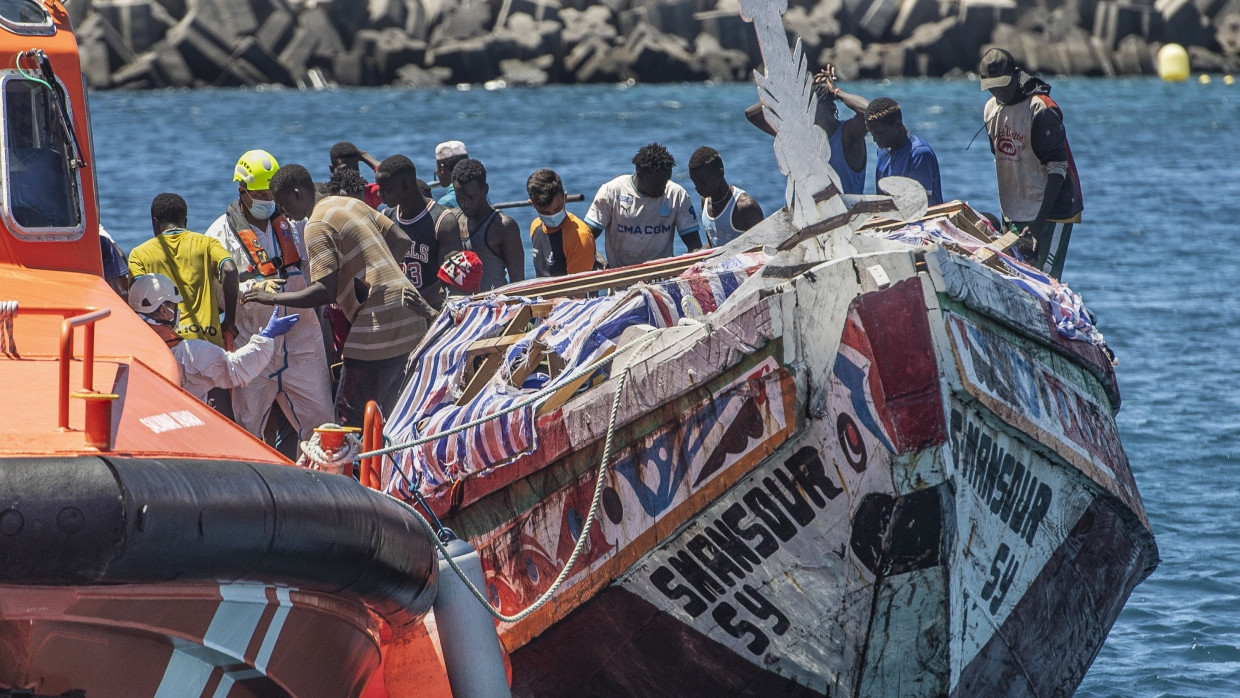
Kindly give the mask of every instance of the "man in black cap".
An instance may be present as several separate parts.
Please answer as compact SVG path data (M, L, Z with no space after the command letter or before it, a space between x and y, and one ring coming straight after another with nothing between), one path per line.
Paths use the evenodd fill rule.
M1079 221L1083 205L1079 179L1066 136L1061 108L1049 97L1050 84L1021 70L1007 51L993 47L985 53L980 63L981 89L989 91L992 96L985 106L984 119L996 165L1000 203L1006 227L1023 235L1017 248L1033 259L1040 270L1055 278L1061 277L1072 226Z

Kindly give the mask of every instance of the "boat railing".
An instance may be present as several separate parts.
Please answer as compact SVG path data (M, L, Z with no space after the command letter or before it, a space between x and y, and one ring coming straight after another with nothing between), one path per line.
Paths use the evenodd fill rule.
M58 413L58 427L62 430L69 430L70 371L71 363L74 359L74 337L76 328L84 326L82 385L80 394L94 394L95 323L111 315L110 308L68 307L40 307L18 306L16 315L59 316L63 318L60 329L59 358Z
M383 434L384 424L384 419L381 408L376 401L372 400L365 405L362 434L363 446L363 454L380 449L385 446ZM359 480L362 485L378 490L382 490L381 471L383 456L371 456L360 460Z

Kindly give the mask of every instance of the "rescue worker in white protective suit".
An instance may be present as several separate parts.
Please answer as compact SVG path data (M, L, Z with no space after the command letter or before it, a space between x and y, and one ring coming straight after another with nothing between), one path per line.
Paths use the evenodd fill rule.
M208 391L213 388L237 388L251 382L270 361L275 339L291 330L299 320L299 315L278 316L278 309L273 310L265 327L250 338L246 345L233 352L229 352L206 340L182 338L175 330L179 319L179 304L182 298L173 280L161 274L143 274L132 281L128 299L130 307L147 321L170 348L180 368L180 382L184 390L205 403Z
M234 181L238 183L238 196L205 233L221 242L239 269L240 293L256 286L272 291L304 289L307 285L305 271L308 263L301 229L278 211L269 189L270 178L280 168L274 157L262 149L245 152L234 167ZM319 320L314 309L288 310L302 317L286 338L276 341L272 359L259 376L247 385L233 390L233 408L237 423L261 440L274 401L280 407L302 441L309 440L315 427L335 421L328 369ZM269 315L264 305L239 303L236 310L237 344L245 343L263 328Z

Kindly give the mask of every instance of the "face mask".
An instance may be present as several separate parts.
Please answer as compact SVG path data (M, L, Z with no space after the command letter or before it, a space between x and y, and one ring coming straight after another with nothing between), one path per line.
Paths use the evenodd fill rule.
M270 218L275 214L277 206L273 200L269 201L253 199L249 209L250 214L256 219L265 220Z
M540 215L539 217L545 226L549 229L557 228L565 221L567 213L565 209L561 209L559 212L551 215Z

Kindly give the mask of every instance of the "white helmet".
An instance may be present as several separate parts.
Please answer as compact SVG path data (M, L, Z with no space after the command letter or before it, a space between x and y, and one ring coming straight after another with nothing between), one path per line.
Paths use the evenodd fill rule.
M144 274L135 278L131 284L128 296L129 305L135 312L145 315L155 312L166 302L170 301L178 303L182 302L182 297L173 281L165 275L159 274Z

